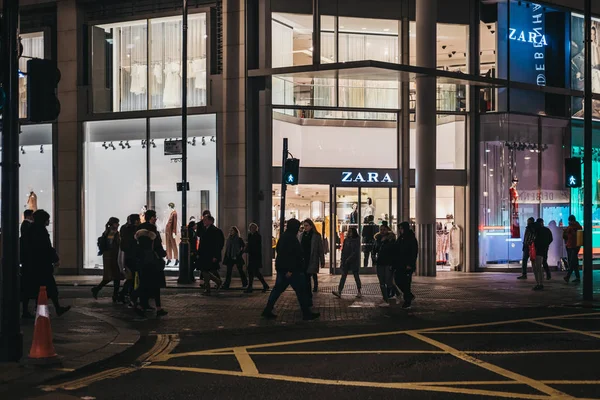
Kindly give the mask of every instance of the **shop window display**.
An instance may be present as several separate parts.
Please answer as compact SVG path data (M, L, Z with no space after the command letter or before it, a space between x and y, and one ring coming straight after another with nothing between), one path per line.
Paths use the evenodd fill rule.
M19 59L19 71L21 72L19 75L19 118L27 118L27 78L25 74L27 73L27 60L34 58L45 58L44 39L44 32L37 32L35 33L31 33L21 34L20 36L23 49L22 55Z
M146 131L147 119L89 122L85 124L86 143L84 148L85 166L85 229L86 235L85 268L100 268L102 261L97 255L96 241L109 217L115 216L124 222L128 214L137 213L142 215L147 208L154 208L157 212L157 226L165 244L170 243L170 262L167 268L176 269L177 254L180 237L181 213L181 192L177 191L176 185L181 179L181 118L177 117L149 118L150 132ZM216 216L216 121L214 115L195 115L188 118L188 180L190 184L188 195L188 216L198 219L203 209L210 209ZM149 167L150 181L146 181Z
M95 26L91 28L92 68L92 80L94 112L112 112L172 108L181 107L181 68L187 68L188 76L188 106L206 106L207 92L207 33L205 13L195 13L189 15L188 40L188 59L182 63L181 56L181 43L182 21L180 16Z

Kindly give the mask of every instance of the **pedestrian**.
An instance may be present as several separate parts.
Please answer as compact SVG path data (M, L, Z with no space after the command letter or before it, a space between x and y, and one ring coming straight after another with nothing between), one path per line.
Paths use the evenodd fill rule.
M30 313L28 308L29 300L36 297L37 293L34 283L35 281L35 277L33 273L33 267L31 264L29 257L31 253L28 248L28 238L29 232L33 223L33 210L28 209L23 212L23 221L20 227L20 237L19 246L21 266L21 280L20 282L22 306L22 319L30 319L35 318L34 314Z
M378 226L374 224L374 215L370 215L365 218L365 225L363 226L362 233L363 244L362 248L364 255L364 259L363 266L366 268L369 264L369 259L371 259L373 267L375 264L375 254L373 250L375 240L375 236L378 232Z
M45 286L48 296L54 305L57 315L60 316L70 310L70 306L61 306L59 302L59 295L58 290L54 276L54 268L59 267L60 261L56 250L53 248L47 228L50 222L50 215L42 209L38 209L33 215L34 222L28 230L26 247L29 254L28 258L32 269L33 280L31 288L37 297L40 286Z
M314 222L310 219L305 219L302 225L304 229L302 233L299 237L303 250L304 261L307 283L309 299L312 307L312 292L318 292L318 275L320 268L324 268L325 264L324 249L322 236L317 231ZM314 286L311 293L311 277L314 282Z
M164 274L165 258L167 254L163 246L161 237L156 226L157 215L155 210L147 210L144 215L145 222L138 226L137 231L146 230L153 233L155 237L152 241L153 250L162 266L160 273L153 269L150 282L146 280L150 285L143 285L143 272L141 269L144 260L140 260L140 248L138 239L138 251L136 254L136 266L138 273L140 283L137 292L137 297L139 297L139 303L136 302L136 311L139 315L139 309L142 309L142 311L151 309L148 300L154 296L160 296L160 287L165 287L166 287L166 280ZM157 291L156 286L160 286ZM136 241L137 239L137 232L136 233Z
M277 317L273 312L275 304L282 293L291 285L296 294L303 316L303 320L313 320L319 317L320 313L312 312L308 297L307 282L305 273L304 252L303 248L298 239L298 234L301 223L296 219L293 218L287 221L287 227L285 231L279 239L276 248L276 258L275 265L277 273L276 283L270 295L262 316L268 319L273 319Z
M169 314L162 306L160 292L161 288L166 288L166 283L164 269L166 264L163 258L158 255L156 251L156 245L159 235L155 232L145 229L140 229L134 234L138 244L136 257L137 269L139 272L139 288L141 305L137 305L135 311L140 317L145 318L145 310L149 308L148 302L150 298L154 298L157 318ZM147 219L147 221L152 221L152 219Z
M352 273L354 277L358 291L357 298L362 298L361 286L361 282L359 274L361 253L360 250L360 240L357 229L356 227L350 227L346 238L343 245L341 257L341 265L342 274L337 291L332 292L334 296L341 298L343 290L348 273Z
M387 224L380 226L380 230L376 237L374 249L376 253L376 262L377 274L384 303L379 306L384 307L389 306L390 292L394 292L393 271L393 267L397 254L396 237Z
M544 289L543 280L544 276L543 274L544 260L547 259L549 247L553 240L552 233L548 228L544 226L544 222L542 218L538 218L536 222L536 226L534 244L536 253L536 257L534 265L534 272L536 280L536 286L532 289L537 291Z
M106 224L104 231L97 241L99 250L98 255L101 255L103 260L103 277L101 282L95 287L91 289L94 299L97 299L99 291L111 281L113 282L113 294L112 299L113 303L117 303L120 285L121 273L118 262L118 258L120 246L119 223L119 219L115 217L111 217Z
M262 238L259 232L258 225L252 222L249 226L249 233L247 239L247 244L245 251L248 255L247 269L249 282L245 293L252 293L253 289L253 283L255 276L262 283L263 287L262 293L264 293L269 290L269 286L266 282L261 272L263 264L262 255Z
M416 263L418 255L418 243L414 231L411 230L409 222L404 221L399 226L399 236L397 240L398 257L394 275L395 281L403 295L404 302L402 308L407 309L411 307L411 304L415 297L411 290L412 280L412 276L416 268Z
M197 265L197 250L198 242L196 222L195 220L190 220L187 228L188 230L189 249L190 255L190 261L189 270L190 278L191 282L195 282L196 278L195 277L195 272Z
M242 281L242 285L243 289L247 288L248 284L247 278L244 269L244 263L243 255L245 248L245 242L240 236L239 229L233 225L230 229L225 248L225 254L223 264L225 264L227 268L226 273L226 277L223 289L228 290L230 287L232 275L233 267L236 266Z
M530 258L529 248L534 239L535 235L535 218L531 217L527 219L527 225L525 230L522 248L522 274L516 279L522 280L527 279L527 274L528 262Z
M135 239L135 234L139 225L141 224L141 220L139 214L130 214L127 219L127 223L122 226L119 233L120 237L120 258L122 261L121 269L124 273L125 279L121 292L119 294L119 300L125 304L128 298L130 303L134 289L135 273L135 260L137 243Z
M574 271L575 275L574 283L579 283L580 281L579 263L578 256L580 250L580 246L578 246L577 233L584 228L582 227L574 215L570 215L568 219L568 227L564 230L563 237L567 252L568 271L566 276L564 278L565 282L569 283L571 275Z
M219 273L219 264L222 258L222 251L225 239L221 230L214 225L214 217L208 215L203 218L203 223L202 236L200 237L199 260L200 268L204 282L205 293L209 295L211 291L210 282L211 280L215 282L217 286L217 290L223 285Z

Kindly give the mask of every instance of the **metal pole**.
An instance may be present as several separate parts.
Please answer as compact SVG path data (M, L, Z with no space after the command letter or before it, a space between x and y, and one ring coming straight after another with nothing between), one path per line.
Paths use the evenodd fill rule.
M592 148L593 144L592 139L592 62L591 51L592 47L591 30L591 0L585 0L585 56L584 121L584 217L584 238L583 277L583 297L584 301L593 301L593 275L592 252Z
M187 0L183 0L182 41L182 164L182 185L181 206L182 214L181 227L180 258L178 283L191 283L190 265L189 242L187 224L187 162L188 136L187 125L187 117L188 113L187 106L187 74L188 44L188 7Z
M285 218L285 213L286 193L287 185L285 177L285 164L288 157L288 138L283 138L282 166L281 183L281 195L280 218L280 236L284 233Z
M3 110L2 141L2 202L1 231L2 259L1 278L2 286L0 310L1 314L0 331L0 361L18 362L22 356L23 348L23 340L20 328L19 252L19 209L18 205L19 177L19 122L18 99L18 17L19 10L18 0L4 0L3 9L3 26L2 37L7 39L2 43L1 67L4 72L3 81L3 87L6 93L6 103Z

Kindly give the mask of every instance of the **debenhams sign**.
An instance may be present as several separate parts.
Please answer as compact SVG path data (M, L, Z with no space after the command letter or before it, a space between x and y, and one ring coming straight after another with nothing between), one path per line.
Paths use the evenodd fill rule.
M346 183L393 183L393 181L389 174L390 173L381 174L377 172L365 172L343 171L342 176L341 182Z

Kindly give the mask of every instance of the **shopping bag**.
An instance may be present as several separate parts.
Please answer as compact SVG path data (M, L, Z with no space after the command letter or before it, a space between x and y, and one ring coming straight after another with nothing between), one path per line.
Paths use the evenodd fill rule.
M530 259L534 262L535 262L536 256L536 251L534 243L531 243L529 246L529 253Z
M139 287L139 282L140 284L139 277L139 273L137 272L135 272L134 285L134 290L137 290Z

